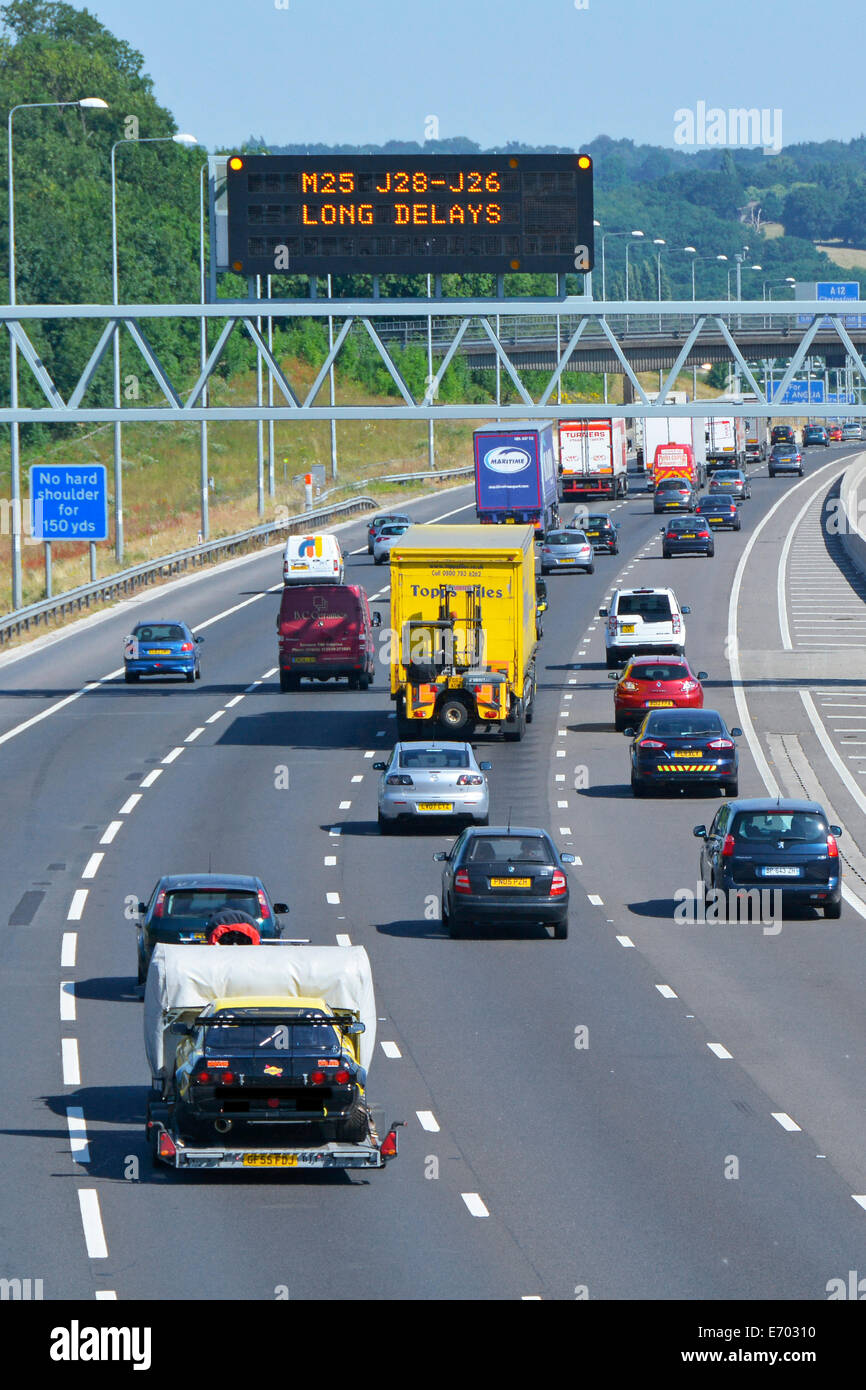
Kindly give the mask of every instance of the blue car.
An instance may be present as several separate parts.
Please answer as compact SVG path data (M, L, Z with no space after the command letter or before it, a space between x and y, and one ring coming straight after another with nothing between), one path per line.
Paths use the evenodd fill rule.
M184 622L146 622L138 624L124 642L125 683L137 683L142 676L184 675L189 683L201 678L199 647L205 638L193 634Z

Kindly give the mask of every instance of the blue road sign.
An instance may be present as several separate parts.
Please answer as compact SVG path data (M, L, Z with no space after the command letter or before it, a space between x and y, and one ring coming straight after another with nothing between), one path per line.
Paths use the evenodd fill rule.
M831 302L837 305L853 303L860 300L860 282L827 282L814 282L814 285L796 285L796 291L804 297ZM863 327L866 322L866 316L855 314L845 316L843 322L846 327ZM798 326L806 326L812 321L808 315L798 315ZM824 319L821 324L821 328L830 326L830 319Z
M823 380L813 380L809 382L802 380L795 380L789 386L781 403L788 404L806 403L819 404L824 403L825 397ZM774 383L773 390L773 398L777 398L780 383Z
M33 539L46 541L55 540L104 541L108 536L107 483L105 465L33 465L30 470L31 524Z

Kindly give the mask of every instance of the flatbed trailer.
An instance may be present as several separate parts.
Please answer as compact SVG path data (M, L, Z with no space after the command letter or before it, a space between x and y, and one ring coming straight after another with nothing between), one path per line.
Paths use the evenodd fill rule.
M147 1133L154 1163L161 1163L179 1170L226 1169L282 1170L295 1169L381 1169L398 1153L397 1136L398 1124L393 1124L381 1142L371 1121L367 1140L359 1143L332 1142L263 1148L195 1144L185 1141L172 1126L169 1105L151 1103L148 1110Z

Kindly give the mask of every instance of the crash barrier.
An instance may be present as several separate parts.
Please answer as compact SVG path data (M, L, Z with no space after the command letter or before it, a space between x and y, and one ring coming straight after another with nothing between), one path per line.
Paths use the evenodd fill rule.
M377 500L369 496L360 496L310 511L274 520L237 534L204 543L140 564L6 614L0 620L0 649L9 641L43 622L47 625L96 604L128 597L149 584L252 549L267 546L283 536L308 531L313 524L380 507ZM352 485L359 487L382 483L398 483L446 480L473 473L473 468L468 468L377 476Z
M840 492L841 512L839 534L844 552L852 563L862 575L866 576L866 495L866 453L859 455L843 475ZM864 502L860 502L860 494L864 495Z

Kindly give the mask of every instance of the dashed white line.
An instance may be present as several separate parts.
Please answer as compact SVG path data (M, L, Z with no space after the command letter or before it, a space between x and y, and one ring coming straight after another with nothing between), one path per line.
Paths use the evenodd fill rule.
M784 1112L772 1112L773 1118L787 1131L791 1132L800 1131L801 1127L788 1115Z
M205 730L204 726L199 726L190 733L184 740L186 744L189 744L196 740Z
M432 1112L428 1110L416 1111L416 1115L423 1129L426 1131L435 1133L440 1131L440 1127Z
M61 1044L63 1083L67 1085L76 1086L80 1085L80 1070L78 1046L77 1038L63 1038Z
M603 906L603 899L599 895L595 894L588 894L588 899L590 903L596 906Z
M335 866L337 863L337 857L334 855L324 856L324 866L328 867L331 866Z
M266 680L277 674L278 670L278 667L273 667L266 671L263 675L261 679Z
M479 1193L461 1193L461 1196L467 1208L472 1216L480 1218L484 1218L489 1216L489 1211L480 1197Z
M336 905L340 903L340 896L338 892L329 892L326 893L326 900L329 904Z
M343 947L351 947L352 943L350 936L346 934L337 934L336 939L337 945Z
M69 909L67 915L67 921L81 921L89 890L85 889L78 889L74 891Z
M110 822L100 839L99 844L108 845L112 843L118 831L122 827L123 822L119 820L115 820Z
M104 853L95 852L89 858L81 874L82 879L94 879L104 857Z
M859 1204L862 1208L866 1209L866 1194L852 1194L852 1197L855 1202Z
M74 967L76 963L77 941L77 933L73 932L64 932L62 937L61 948L61 958L60 962L61 966L67 968Z
M145 789L151 787L162 773L162 769L158 768L148 773L139 785L140 787Z
M351 808L352 802L350 801L341 801L338 808L342 811L347 810Z
M402 1055L398 1045L392 1041L385 1040L380 1043L385 1056L392 1059L400 1059Z
M559 826L559 835L569 837L572 835L572 831L570 827L564 826Z
M556 751L556 756L562 758L566 758L566 752L563 748Z
M329 833L329 837L339 837L342 832L342 826L335 826L330 828Z
M138 803L142 798L140 793L135 793L130 796L120 809L119 814L123 815L130 814L134 810Z
M620 945L626 948L634 948L634 943L628 936L622 935L618 935L616 938Z
M238 694L227 702L226 709L229 709L234 707L245 698L244 694Z
M732 1055L721 1043L707 1043L707 1047L713 1052L715 1056L721 1059L732 1059Z
M118 1297L116 1291L112 1290L96 1290L94 1296L96 1301L116 1301Z
M89 1147L83 1109L79 1107L67 1107L67 1126L72 1157L75 1162L86 1164L90 1163Z
M167 765L172 763L181 755L184 750L183 746L179 746L175 748L161 760L164 765Z
M364 779L363 774L359 775L354 775L350 778L352 783L361 783Z
M656 984L656 988L665 999L673 999L678 997L671 987L665 984Z
M206 724L211 724L215 722L224 715L225 711L224 709L220 709L206 719Z
M373 759L376 755L376 750L367 750L364 755L365 759Z
M78 1195L88 1257L93 1259L109 1257L103 1228L98 1195L96 1189L78 1189Z
M76 1021L76 1005L73 981L60 981L60 1021Z
M260 680L256 680L246 687L244 693L246 694L251 693L262 683Z
M563 809L568 808L568 804L569 804L567 800L557 800L557 809ZM564 781L564 774L563 779Z

